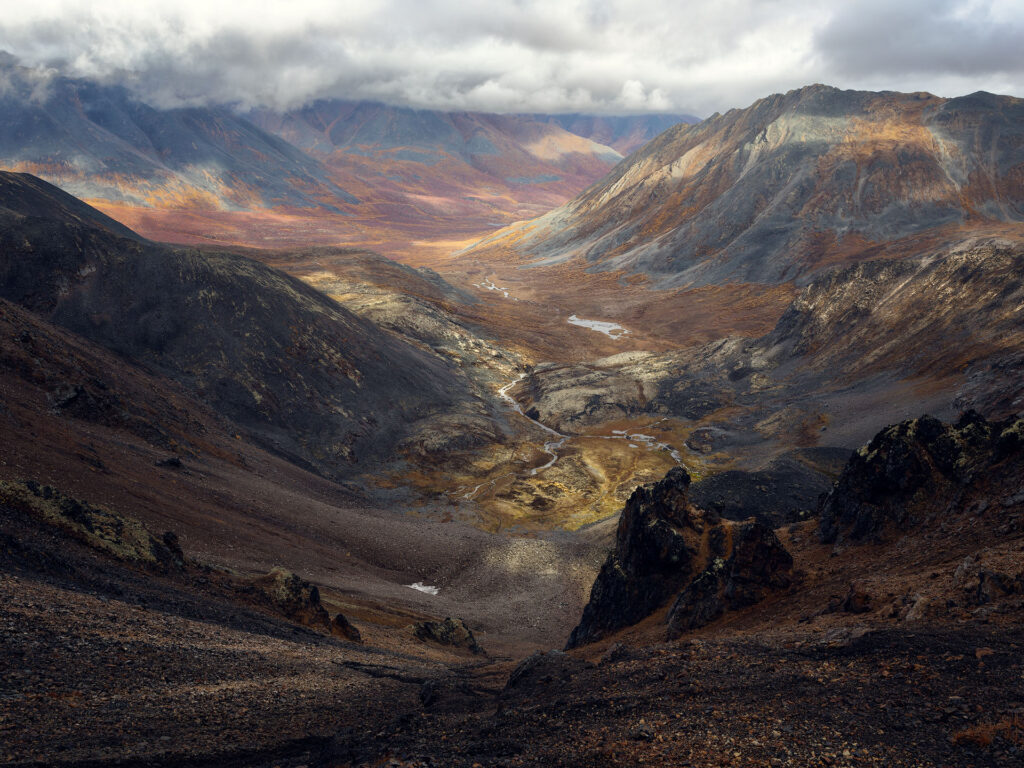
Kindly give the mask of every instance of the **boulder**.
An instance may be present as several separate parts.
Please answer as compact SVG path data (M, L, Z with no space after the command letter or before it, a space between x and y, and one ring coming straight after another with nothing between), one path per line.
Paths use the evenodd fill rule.
M418 622L412 626L413 634L420 640L466 649L478 654L484 653L483 649L477 642L472 632L461 619L453 619L449 617L439 622L434 621Z
M855 584L851 584L848 592L842 602L840 607L843 612L857 614L871 612L873 608L871 595L867 593L864 589Z
M343 614L337 613L333 618L331 622L331 633L336 636L342 637L356 643L362 643L361 633Z
M321 602L318 588L298 575L282 567L276 567L264 575L259 577L241 588L242 592L255 595L259 601L270 606L273 610L291 620L303 625L357 642L361 642L360 631L339 613L332 619Z

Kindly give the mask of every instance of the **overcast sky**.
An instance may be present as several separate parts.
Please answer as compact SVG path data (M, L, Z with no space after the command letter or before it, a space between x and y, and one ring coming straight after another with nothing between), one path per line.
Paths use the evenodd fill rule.
M709 3L662 0L296 0L281 2L198 0L29 0L9 3L0 16L0 47L26 65L124 84L158 107L213 102L289 109L320 97L364 98L420 107L505 111L632 113L675 110L700 115L745 106L762 96L816 82L873 90L930 91L947 97L982 90L1024 96L1024 2L1017 0L718 0Z

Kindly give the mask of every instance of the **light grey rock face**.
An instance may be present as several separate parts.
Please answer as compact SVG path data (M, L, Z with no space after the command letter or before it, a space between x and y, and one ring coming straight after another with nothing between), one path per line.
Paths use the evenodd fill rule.
M844 237L863 243L883 243L983 215L996 221L1022 221L1024 212L1018 172L1024 157L1024 101L981 93L957 99L940 99L929 95L841 91L820 85L760 100L748 108L712 117L694 126L674 126L618 166L601 182L557 210L529 224L518 248L549 263L582 256L599 269L619 269L647 274L664 286L713 284L730 281L768 282L806 281L845 248Z

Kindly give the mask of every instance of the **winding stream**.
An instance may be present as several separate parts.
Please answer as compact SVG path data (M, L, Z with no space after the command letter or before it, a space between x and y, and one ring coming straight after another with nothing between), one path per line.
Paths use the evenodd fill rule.
M498 393L501 398L510 404L516 412L557 439L545 442L542 450L552 458L544 465L530 469L529 475L534 476L539 472L549 468L554 465L558 458L558 449L562 447L570 437L562 434L525 414L521 406L512 396L508 394L508 390L525 378L526 374L522 372L517 378L500 389Z
M509 394L509 390L527 376L522 372L516 378L499 389L498 393L501 399L510 405L515 412L555 438L544 443L542 450L550 457L546 463L530 469L526 476L533 476L553 466L559 458L559 451L571 437L555 430L526 414L519 403ZM586 435L582 437L609 440L630 440L630 447L666 451L678 465L683 466L682 458L678 450L666 443L657 441L655 437L641 433L631 433L626 430L612 430L613 435ZM461 497L467 500L472 500L484 486L494 486L502 479L516 476L516 472L508 472L490 480L478 484Z
M550 457L545 464L529 469L528 476L533 476L555 465L559 457L559 451L571 438L527 415L517 401L509 394L509 390L526 377L526 373L520 373L515 379L506 384L498 390L499 397L511 406L514 411L554 438L543 443L542 451ZM655 437L641 433L630 433L626 430L612 430L612 435L585 435L589 437L608 440L621 439L629 441L630 447L666 451L678 465L682 465L682 459L678 450L674 449L667 443L657 441ZM570 324L588 328L614 339L620 339L630 331L617 323L605 321L582 319L573 312L566 321ZM484 486L495 486L497 482L507 477L513 477L518 473L508 472L496 478L480 483L464 494L462 498L472 500ZM482 289L502 293L504 298L518 301L517 297L511 296L509 290L496 285L491 278L486 278L482 282L473 284Z

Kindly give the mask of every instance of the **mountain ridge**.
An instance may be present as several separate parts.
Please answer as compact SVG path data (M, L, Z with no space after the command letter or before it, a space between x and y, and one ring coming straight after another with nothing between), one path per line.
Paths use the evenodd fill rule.
M763 98L749 107L715 115L696 125L670 128L570 202L540 218L511 228L505 235L517 250L543 266L579 257L591 268L646 275L663 287L731 282L799 282L834 263L848 263L878 244L886 247L950 227L1024 221L1024 209L1020 203L1024 164L1024 100L981 93L947 100L929 95L846 91L818 85ZM476 246L479 250L502 240L499 234Z
M615 150L530 116L415 110L368 102L323 101L286 113L258 110L242 113L225 106L155 109L124 87L25 69L4 60L0 66L6 85L0 96L0 166L46 178L152 239L190 244L216 243L264 247L287 247L313 244L373 246L376 250L409 252L414 241L468 238L513 221L537 216L599 178L621 157Z

